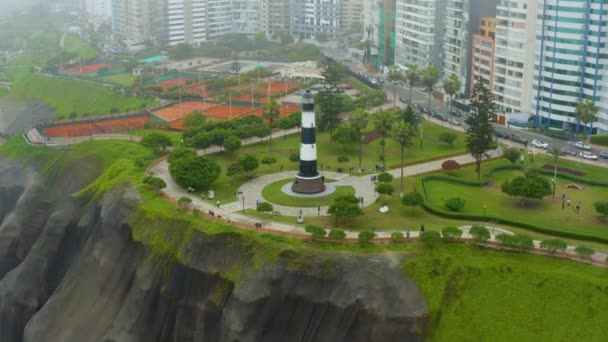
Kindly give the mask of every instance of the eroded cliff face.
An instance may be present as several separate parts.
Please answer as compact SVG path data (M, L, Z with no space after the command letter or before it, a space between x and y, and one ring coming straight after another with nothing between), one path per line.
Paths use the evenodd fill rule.
M88 184L95 175L79 176L71 169L71 176L60 174L54 176L53 182L22 166L0 161L0 235L0 341L329 341L417 341L424 335L425 309L424 300L412 280L404 276L401 270L402 256L354 255L343 253L330 253L301 255L295 252L284 252L261 264L255 262L244 236L233 233L208 235L196 230L189 239L186 256L170 266L159 264L143 244L134 240L129 221L141 200L137 191L131 188L116 189L93 201L73 198L70 194ZM237 280L225 271L236 267L241 275Z

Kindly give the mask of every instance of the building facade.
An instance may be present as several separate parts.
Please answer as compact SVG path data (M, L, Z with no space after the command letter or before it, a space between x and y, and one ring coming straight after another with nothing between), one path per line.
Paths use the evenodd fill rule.
M608 78L608 51L606 47L608 40L608 26L606 22L608 15L608 0L582 1L539 0L536 51L535 75L534 84L535 100L534 113L537 124L547 125L552 128L581 132L582 126L575 114L577 104L585 99L592 100L599 109L598 121L590 125L590 132L608 132L608 107L606 85Z
M207 39L205 18L206 18L206 0L166 0L163 9L163 24L164 28L163 45L171 46L181 43L189 43L195 45L202 43Z
M234 32L250 34L254 34L260 31L260 26L258 21L260 9L260 1L256 0L232 0L233 22L233 28Z
M480 81L484 83L488 86L488 89L493 89L493 74L494 68L495 46L496 22L496 18L485 17L480 20L478 32L473 35L472 48L472 59L470 89L470 93L473 93L474 84Z
M260 28L260 31L264 32L269 38L276 39L281 33L290 33L291 25L291 0L260 0L260 10L258 14L258 20Z
M497 111L504 113L530 112L534 96L532 90L534 74L536 35L538 0L500 0L497 9L497 14L494 69L494 77L493 88Z
M122 43L129 50L134 49L138 46L142 46L145 42L149 41L161 44L163 37L163 27L162 18L163 8L161 0L113 0L112 5L112 27L114 39Z
M442 50L443 46L445 10L446 0L396 0L395 39L395 62L399 67L406 68L411 65L418 65L419 69L423 69L431 65L441 69L443 64L443 54Z
M363 24L364 4L364 0L341 0L340 5L340 28L341 32L359 32Z
M291 34L297 39L317 39L320 33L325 34L328 39L336 39L340 31L340 0L292 0L290 9L291 13Z
M111 19L112 13L112 0L84 0L82 3L82 11L86 17L89 22L96 24L100 24L106 22Z

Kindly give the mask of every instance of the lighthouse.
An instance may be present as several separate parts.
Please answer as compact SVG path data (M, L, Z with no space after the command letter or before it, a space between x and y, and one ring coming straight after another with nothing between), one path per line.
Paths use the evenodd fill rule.
M306 90L302 98L301 133L300 156L300 164L299 171L292 186L292 191L304 194L315 194L325 191L324 177L320 175L317 169L317 155L316 132L314 104L314 98L310 90Z

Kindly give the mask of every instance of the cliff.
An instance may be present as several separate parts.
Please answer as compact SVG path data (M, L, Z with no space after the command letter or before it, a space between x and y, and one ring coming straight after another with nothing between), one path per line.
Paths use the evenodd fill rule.
M426 310L423 298L413 281L405 276L402 269L404 255L398 254L368 255L284 248L265 256L265 247L241 234L232 232L210 234L197 229L181 230L179 222L137 219L142 198L135 188L125 186L116 188L97 198L71 196L98 176L93 172L81 172L83 167L94 171L95 160L83 161L55 172L36 171L34 167L0 160L0 306L0 336L2 341L382 341L420 341L425 334ZM179 250L159 252L159 246L172 246L172 240L178 240Z

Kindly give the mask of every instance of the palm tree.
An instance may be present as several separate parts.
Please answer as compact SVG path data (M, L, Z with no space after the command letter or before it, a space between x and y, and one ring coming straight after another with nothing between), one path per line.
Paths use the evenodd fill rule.
M397 66L394 65L390 67L387 79L393 84L393 101L394 99L393 108L397 107L396 106L396 88L397 82L401 80L403 77Z
M555 146L550 149L550 154L553 156L554 160L554 170L553 187L552 196L555 197L555 193L557 178L556 179L557 171L557 165L561 151L562 150L558 147Z
M410 65L404 76L406 82L409 86L410 87L409 96L409 100L411 104L412 102L412 91L415 84L418 80L419 77L418 66L414 64Z
M384 110L376 113L375 118L375 128L381 133L382 137L381 145L382 147L382 151L381 160L384 166L385 162L385 141L386 135L390 132L393 125L396 120L396 116L393 110Z
M401 148L401 164L400 193L400 197L404 196L403 195L403 181L404 153L404 149L406 145L410 144L415 134L414 127L408 123L400 121L393 126L392 131L393 138L400 144Z
M349 123L352 127L356 129L359 135L359 169L361 169L362 164L362 134L363 130L367 127L369 119L369 114L361 108L357 108L350 116Z
M279 118L280 113L280 109L279 105L274 98L270 98L268 102L265 105L262 115L267 121L270 128L269 151L272 151L272 129L276 120Z
M584 99L583 101L579 102L576 108L576 115L578 119L583 123L584 127L584 131L585 141L587 140L587 133L588 135L587 126L588 123L593 122L597 120L597 116L599 109L592 101L588 99Z
M443 88L445 93L450 96L450 103L449 101L450 112L452 109L452 103L454 95L460 90L461 84L461 83L456 74L451 74L449 78L445 79L443 83Z
M428 105L429 111L431 108L431 99L433 88L439 80L439 71L436 67L432 66L428 66L423 72L422 80L423 80L424 85L428 88L429 92L428 97Z

